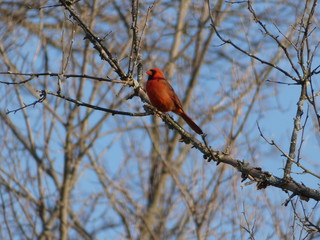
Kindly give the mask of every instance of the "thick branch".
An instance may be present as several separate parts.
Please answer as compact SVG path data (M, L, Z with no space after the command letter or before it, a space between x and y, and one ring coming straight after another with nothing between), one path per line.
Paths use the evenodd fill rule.
M192 144L192 146L200 151L204 154L203 157L209 161L212 160L218 163L224 163L230 165L242 174L243 180L249 179L257 183L257 188L261 189L265 188L270 185L281 189L290 191L296 195L300 196L304 200L309 200L309 198L319 201L320 199L320 191L309 188L302 184L300 184L291 179L285 181L284 179L274 176L269 172L264 171L259 167L253 167L247 162L241 161L226 154L220 151L213 150L195 138L194 138L174 121L169 115L156 110L153 106L145 105L146 111L151 111L157 114L164 121L170 126L180 133L183 142Z

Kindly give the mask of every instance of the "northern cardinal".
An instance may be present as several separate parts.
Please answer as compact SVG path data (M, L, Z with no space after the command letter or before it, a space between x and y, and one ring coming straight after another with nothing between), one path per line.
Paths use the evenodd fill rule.
M146 84L146 91L149 98L153 106L159 110L163 112L167 112L171 111L181 116L194 131L199 134L203 134L203 132L199 126L183 111L182 105L172 87L165 78L163 73L160 69L156 68L152 68L145 73L150 76L148 76L148 80Z

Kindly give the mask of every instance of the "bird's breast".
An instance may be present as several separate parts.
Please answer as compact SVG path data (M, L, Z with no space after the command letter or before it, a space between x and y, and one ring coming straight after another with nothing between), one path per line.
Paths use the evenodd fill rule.
M172 111L175 107L173 100L171 96L173 94L170 94L172 90L169 84L164 80L158 79L154 79L156 80L151 80L147 81L146 88L147 94L153 106L154 106L159 110L163 112L165 112Z

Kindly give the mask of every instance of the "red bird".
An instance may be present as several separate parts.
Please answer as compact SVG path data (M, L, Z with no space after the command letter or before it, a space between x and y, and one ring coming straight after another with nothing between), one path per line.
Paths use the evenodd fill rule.
M153 68L146 72L148 76L148 80L146 84L146 91L149 98L153 106L159 110L163 112L167 112L171 111L181 116L194 131L199 134L203 134L203 132L199 126L195 123L193 121L184 111L181 103L173 89L171 85L167 81L164 76L163 72L159 69Z

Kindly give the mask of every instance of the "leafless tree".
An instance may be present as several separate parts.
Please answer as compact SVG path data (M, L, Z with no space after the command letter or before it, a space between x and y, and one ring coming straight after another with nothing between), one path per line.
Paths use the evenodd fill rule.
M0 1L0 81L1 85L0 138L1 149L0 166L1 239L266 239L315 239L319 237L319 165L318 161L320 120L318 103L319 87L317 76L320 70L318 48L320 41L317 0L241 1L144 1L60 0L16 1ZM173 85L186 111L204 129L205 135L196 135L179 117L160 112L150 105L144 90L145 71L154 66L163 69L169 82Z

